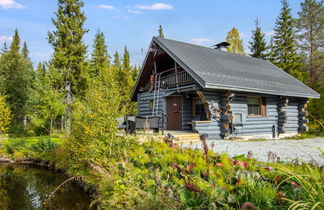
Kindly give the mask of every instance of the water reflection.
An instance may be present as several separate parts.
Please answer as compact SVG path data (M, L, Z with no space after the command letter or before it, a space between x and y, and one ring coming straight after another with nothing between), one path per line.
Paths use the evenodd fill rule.
M89 209L90 204L90 200L86 193L77 185L73 183L68 183L58 190L52 199L45 205L44 202L48 195L61 183L67 178L63 176L44 169L18 165L0 164L0 210L8 210L39 209L53 209L68 210L72 209L74 210Z

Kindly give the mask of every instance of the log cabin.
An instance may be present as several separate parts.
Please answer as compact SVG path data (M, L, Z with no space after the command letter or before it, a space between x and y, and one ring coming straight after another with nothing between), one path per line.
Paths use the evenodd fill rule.
M247 139L256 138L278 138L296 135L307 130L307 103L309 98L320 98L319 94L281 69L277 67L268 61L244 55L234 54L223 50L229 43L223 42L211 48L158 37L153 37L131 97L131 101L138 101L138 116L157 116L164 119L159 124L160 128L167 130L190 130L202 134L207 134L207 139L216 140L230 137Z

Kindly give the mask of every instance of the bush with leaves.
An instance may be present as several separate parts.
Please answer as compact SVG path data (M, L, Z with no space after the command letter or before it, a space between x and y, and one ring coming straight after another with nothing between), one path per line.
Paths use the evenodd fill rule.
M5 96L1 95L0 96L0 141L2 136L2 135L6 133L8 130L9 125L11 120L11 113L10 109L5 100Z
M35 130L46 130L49 135L51 141L53 130L53 123L55 119L59 116L64 114L65 109L64 98L64 92L60 89L56 89L55 84L57 83L57 79L60 78L59 71L52 67L51 66L47 72L41 72L37 71L35 84L32 91L33 97L29 100L30 105L29 112L30 112L29 117L31 119L32 123L35 127Z
M121 153L121 147L123 147L124 141L117 136L117 122L116 120L121 114L118 109L120 104L120 99L116 85L108 73L102 73L97 78L93 78L88 90L82 100L76 100L73 106L71 129L70 137L64 142L63 149L64 150L63 154L67 155L67 160L71 160L71 166L76 168L85 163L99 164L100 166L101 161L107 158L116 157Z

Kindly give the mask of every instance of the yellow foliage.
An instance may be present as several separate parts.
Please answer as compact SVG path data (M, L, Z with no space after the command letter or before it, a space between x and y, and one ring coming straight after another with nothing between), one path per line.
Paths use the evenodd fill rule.
M5 134L7 132L9 124L10 124L11 118L11 111L8 105L5 100L5 97L1 95L0 96L0 135Z
M238 54L242 54L243 55L245 54L243 45L243 41L240 37L240 35L238 31L234 26L231 31L229 31L227 35L226 40L230 45L228 48L228 51L231 52Z

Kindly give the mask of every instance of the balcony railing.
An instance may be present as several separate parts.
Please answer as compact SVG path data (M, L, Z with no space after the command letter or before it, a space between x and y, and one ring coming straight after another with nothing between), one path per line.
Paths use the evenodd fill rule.
M160 82L161 82L160 87L165 88L173 88L178 86L182 86L192 84L194 83L194 79L185 71L179 71L181 72L174 73L168 74L170 75L163 76L161 77Z

